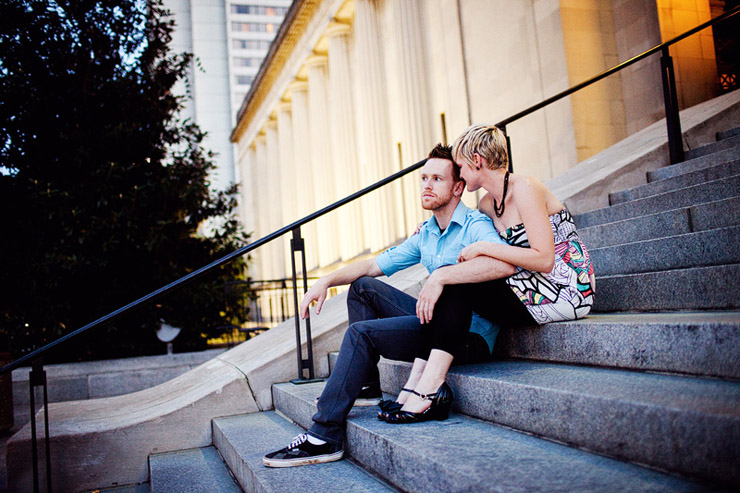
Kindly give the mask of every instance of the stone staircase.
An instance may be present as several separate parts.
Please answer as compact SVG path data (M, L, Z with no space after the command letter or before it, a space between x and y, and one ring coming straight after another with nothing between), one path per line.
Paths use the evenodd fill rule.
M376 408L354 408L348 419L346 451L350 459L329 464L270 470L261 464L262 454L281 447L310 424L323 383L295 385L289 383L273 385L274 411L213 419L213 447L150 456L151 491L216 491L215 487L173 489L173 478L184 475L176 464L184 465L190 477L229 480L219 491L239 490L226 467L245 491L612 491L728 491L740 488L740 195L740 128L720 133L716 143L688 151L684 163L649 172L644 185L610 195L610 206L575 217L595 263L598 276L595 313L583 320L500 332L495 362L452 368L448 380L455 394L453 413L447 421L409 425L390 425L376 419ZM384 360L380 362L383 391L395 396L407 378L410 364Z
M719 136L718 142L687 152L688 160L673 166L658 169L647 173L647 184L628 190L610 194L611 206L576 216L576 222L594 260L599 277L595 310L604 312L703 309L730 309L740 307L740 173L740 135L733 130Z

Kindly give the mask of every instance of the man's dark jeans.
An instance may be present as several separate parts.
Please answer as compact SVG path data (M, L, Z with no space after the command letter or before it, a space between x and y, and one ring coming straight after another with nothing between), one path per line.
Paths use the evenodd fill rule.
M371 277L362 277L351 285L347 298L349 325L344 337L336 364L318 401L318 411L313 417L314 425L308 430L311 435L329 442L342 445L346 418L363 386L369 383L380 384L377 364L381 356L388 359L412 362L416 357L427 359L431 349L428 335L416 315L416 299L383 282ZM456 355L455 364L486 360L490 356L485 340L477 334L469 334L469 341L465 346L464 354Z

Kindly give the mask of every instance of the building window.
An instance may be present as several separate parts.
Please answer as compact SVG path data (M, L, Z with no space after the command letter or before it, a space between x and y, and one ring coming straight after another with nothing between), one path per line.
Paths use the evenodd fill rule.
M248 5L231 4L231 12L234 14L247 14L256 15L279 16L283 16L287 13L288 7L272 7Z
M262 57L233 57L234 65L238 67L256 67L260 65L263 59Z
M250 75L236 75L236 84L239 85L251 85L254 80L254 76Z
M233 49L263 50L269 49L271 42L267 40L251 40L233 39Z
M275 31L276 24L269 23L249 22L242 22L232 21L232 32L267 32L271 33Z

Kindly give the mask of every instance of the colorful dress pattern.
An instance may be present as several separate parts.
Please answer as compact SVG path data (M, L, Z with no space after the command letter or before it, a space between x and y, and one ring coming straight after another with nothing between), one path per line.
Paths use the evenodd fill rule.
M553 270L548 273L533 272L518 268L516 273L508 278L507 282L518 297L525 304L533 318L540 324L559 321L583 318L589 313L594 301L595 285L594 269L588 253L578 236L573 219L568 210L564 209L549 216L555 243L555 264ZM530 247L523 223L499 233L503 239L511 246Z

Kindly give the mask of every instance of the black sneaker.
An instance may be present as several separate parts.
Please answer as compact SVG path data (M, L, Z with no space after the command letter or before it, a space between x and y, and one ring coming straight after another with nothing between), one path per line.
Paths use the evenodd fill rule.
M343 456L343 451L340 446L327 443L320 445L311 444L308 440L308 435L304 433L298 436L292 441L288 447L279 450L268 454L263 457L263 464L268 467L289 467L330 462L340 460Z
M382 393L378 385L364 385L358 397L354 400L353 406L358 406L362 407L379 405L382 397ZM319 399L318 397L314 399L314 404L317 405Z

